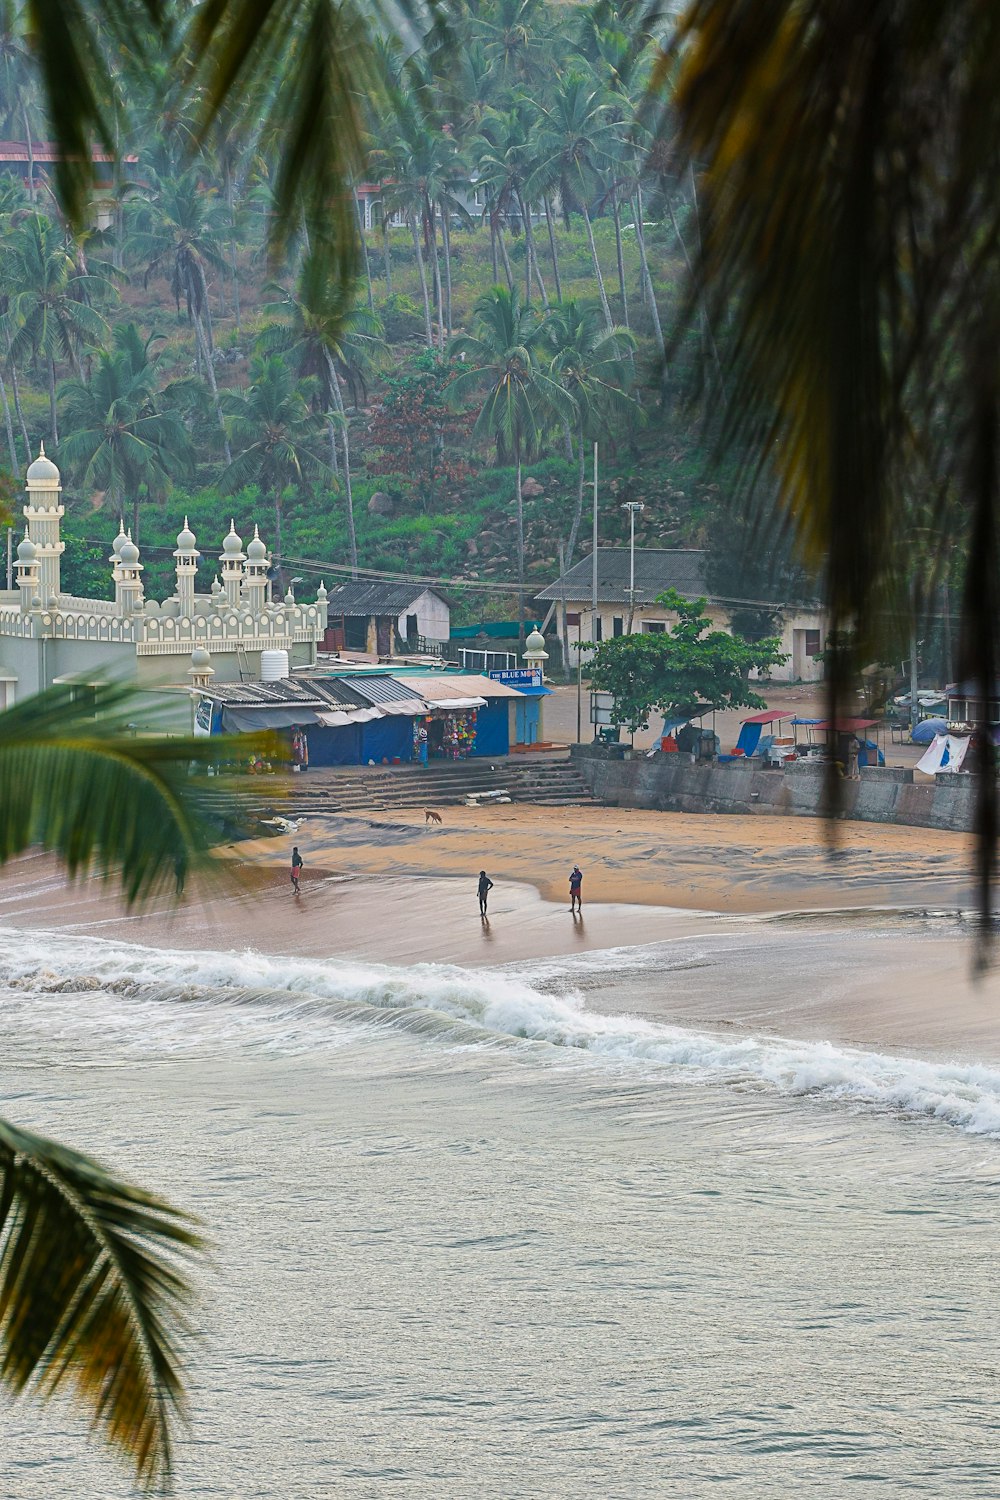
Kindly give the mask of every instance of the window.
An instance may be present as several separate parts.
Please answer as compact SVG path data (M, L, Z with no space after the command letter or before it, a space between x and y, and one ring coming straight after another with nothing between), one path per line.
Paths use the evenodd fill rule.
M806 629L804 633L805 639L805 654L809 657L814 657L820 654L821 650L821 633L819 629Z
M596 642L601 642L603 639L603 618L598 614L595 619L596 629L595 636Z
M613 637L617 638L622 636L624 632L624 618L620 616L614 616L612 619L612 627Z
M660 621L647 621L642 621L642 629L644 633L662 633L666 631L667 627L666 622Z

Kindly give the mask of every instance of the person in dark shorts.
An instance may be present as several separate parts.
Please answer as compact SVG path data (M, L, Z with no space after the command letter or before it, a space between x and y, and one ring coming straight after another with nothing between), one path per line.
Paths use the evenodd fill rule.
M493 887L493 883L488 877L485 871L481 870L479 874L478 889L478 896L481 915L485 916L487 913L487 907L488 893Z
M300 893L300 877L303 866L303 861L297 845L293 849L291 859L291 885L296 894Z
M569 881L570 886L571 912L582 911L582 873L578 865L574 865Z

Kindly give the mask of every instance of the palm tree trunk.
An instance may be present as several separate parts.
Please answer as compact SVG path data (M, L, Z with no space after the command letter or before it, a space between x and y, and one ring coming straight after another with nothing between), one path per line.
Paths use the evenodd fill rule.
M410 210L407 215L412 238L422 294L425 322L425 330L426 344L429 349L433 349L434 345L427 279L423 255L420 243L420 238L414 213Z
M334 477L339 479L339 454L336 439L336 425L332 409L327 410L327 422L331 469Z
M534 238L530 207L521 196L520 201L523 221L525 226L526 248L526 257L528 264L529 280L532 273L538 284L543 305L546 311L550 309L546 290L538 261Z
M553 269L556 298L557 302L562 302L562 292L557 253L553 227L551 200L547 194L544 199L548 237Z
M444 255L446 302L446 329L449 340L453 333L452 310L452 292L450 234L447 206L443 201L440 206L442 225L442 239Z
M363 257L367 288L367 296L369 311L374 315L374 302L371 270L362 214L356 190L352 195L354 200L355 214Z
M35 163L34 161L33 141L26 99L22 97L22 114L28 158L29 170L29 198L33 206L36 202Z
M520 434L516 429L514 438L516 495L517 540L518 556L518 587L519 655L523 653L525 635L524 574L524 561L525 549Z
M10 367L12 391L14 402L15 413L17 417L25 448L26 462L30 464L32 455L30 441L21 404L19 385L15 363L10 356L8 340L8 355Z
M19 468L16 451L10 408L8 401L5 384L0 374L0 401L2 401L5 429L6 431L11 462L11 470L12 476L16 476Z
M578 430L577 434L579 449L578 479L576 505L566 552L565 569L571 567L582 519L585 484L585 448L582 416L578 421Z
M383 249L387 295L392 295L392 280L391 259L388 217L383 204L383 220L382 225Z
M232 462L230 445L223 417L214 367L200 315L194 311L193 318L196 335L196 342L203 359L217 419L223 438L225 459L227 464Z
M283 558L282 541L282 499L280 489L276 489L274 496L275 532L275 542L274 557L279 579L279 590L281 585L283 572L282 565Z
M427 200L425 207L425 213L430 246L432 253L432 268L438 324L438 347L442 353L444 348L444 316L442 282L436 227L435 205Z
M53 449L58 447L58 436L55 383L55 364L53 358L47 358L47 364L50 418L50 433Z
M666 352L664 338L646 252L643 223L641 189L637 189L636 200L633 209L633 218L636 230L636 238L639 251L641 272L648 306L650 311L662 360L666 363Z
M234 310L237 331L241 331L241 311L235 228L235 197L232 176L231 165L227 157L225 164L225 192L229 215L229 231L230 269Z
M711 354L715 365L720 389L724 391L721 363L716 344L709 324L704 302L700 298L699 316L703 353L704 358ZM693 278L694 274L692 263L687 247L676 218L672 202L669 195L665 194L666 201L672 224L682 252L689 275Z
M611 200L615 233L617 266L622 309L622 320L626 329L630 328L627 291L624 263L621 224L621 215L617 187L613 191Z
M493 283L496 286L499 282L499 264L498 260L496 226L491 212L490 216L491 254L492 261Z
M584 219L602 307L607 327L610 331L613 325L603 277L597 253L591 220L587 206L581 199L580 206Z
M348 422L334 362L328 348L324 352L333 399L339 415L343 445L345 493L352 577L357 577L358 557L351 475Z
M214 352L214 341L207 283L203 267L198 263L197 268L200 290L200 304L204 311L204 320L203 333L209 356ZM198 309L198 303L196 299L194 308ZM197 310L195 314L196 320L198 315Z
M509 290L513 293L515 282L503 234L503 228L502 224L498 223L497 230L497 238L502 259Z

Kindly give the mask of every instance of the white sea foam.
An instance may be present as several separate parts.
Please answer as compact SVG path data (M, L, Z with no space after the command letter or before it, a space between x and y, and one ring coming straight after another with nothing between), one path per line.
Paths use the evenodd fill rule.
M812 1096L942 1121L972 1133L1000 1137L1000 1069L895 1056L822 1042L719 1034L587 1010L579 993L544 993L519 976L420 964L406 968L231 952L176 952L67 935L0 931L0 985L7 986L8 1029L33 1013L39 1026L68 1028L123 1044L124 1050L185 1050L224 1039L233 1045L286 1054L318 1046L349 1044L351 1037L387 1022L435 1041L489 1044L526 1042L583 1054L599 1064L636 1068L668 1080L771 1087L785 1095ZM15 1007L20 994L31 1007Z

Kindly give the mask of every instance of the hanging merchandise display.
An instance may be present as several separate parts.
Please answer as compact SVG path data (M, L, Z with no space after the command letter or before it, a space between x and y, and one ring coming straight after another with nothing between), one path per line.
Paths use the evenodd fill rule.
M450 712L444 717L443 748L447 758L458 760L470 755L475 745L477 717L476 710Z

